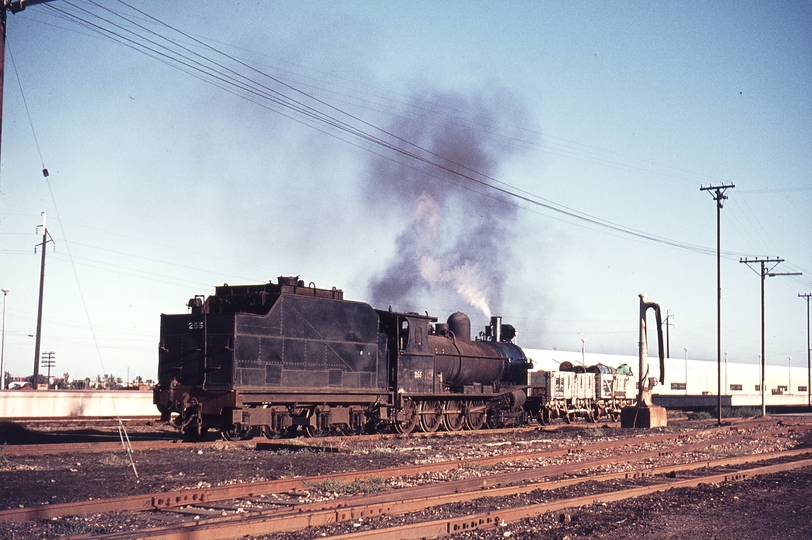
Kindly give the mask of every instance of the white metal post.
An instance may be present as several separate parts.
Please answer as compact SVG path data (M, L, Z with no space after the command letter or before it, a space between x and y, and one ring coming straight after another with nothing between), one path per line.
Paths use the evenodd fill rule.
M6 320L6 298L11 289L5 288L2 289L3 295L3 302L2 325L3 323L2 332L2 338L0 338L2 342L0 346L0 390L5 390L5 366L4 364L5 348Z
M688 395L688 385L687 387L688 379L688 360L687 356L688 348L684 348L685 354L685 394Z

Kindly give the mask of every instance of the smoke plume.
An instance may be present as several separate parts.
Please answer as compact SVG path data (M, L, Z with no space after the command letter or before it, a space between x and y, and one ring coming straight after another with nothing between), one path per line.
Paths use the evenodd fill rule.
M421 148L413 151L441 167L402 156L394 160L376 159L368 165L367 190L371 204L402 218L400 223L405 223L395 242L395 253L384 271L372 278L369 287L373 305L382 307L389 305L398 310L417 309L438 305L438 300L453 302L454 295L489 317L492 309L501 310L503 288L512 264L511 236L518 209L500 194L461 175L492 185L502 163L518 151L517 139L506 135L522 129L527 117L516 105L516 100L504 95L466 97L454 94L436 94L410 103L408 114L386 129Z

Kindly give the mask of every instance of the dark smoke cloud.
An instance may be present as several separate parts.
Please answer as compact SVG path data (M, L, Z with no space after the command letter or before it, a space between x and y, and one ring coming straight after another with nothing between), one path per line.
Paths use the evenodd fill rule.
M383 272L370 280L369 287L372 304L383 307L389 305L398 310L411 306L425 306L428 300L452 291L466 302L489 316L491 309L501 310L503 287L514 260L511 250L517 207L506 202L503 195L443 169L401 155L396 161L376 158L368 165L366 192L374 208L392 209L408 220L397 238L394 257ZM505 94L468 96L444 93L435 93L411 101L407 114L385 129L431 153L416 151L433 161L440 161L445 167L493 184L487 177L497 177L501 164L520 151L527 142L528 117L514 98ZM521 132L521 139L511 136Z

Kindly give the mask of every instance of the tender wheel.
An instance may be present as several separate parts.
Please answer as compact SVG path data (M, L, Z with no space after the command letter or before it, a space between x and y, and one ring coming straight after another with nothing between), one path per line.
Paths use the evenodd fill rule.
M250 430L243 429L233 426L230 429L221 431L222 435L225 440L232 441L245 440L251 438L251 434Z
M455 401L449 401L444 404L443 426L448 431L459 431L464 427L466 419L459 402Z
M443 415L443 408L439 401L425 401L420 403L420 427L422 431L431 433L437 431L442 423Z
M551 420L551 413L549 409L546 408L541 411L540 415L541 421L543 425L547 425L550 424Z
M278 431L274 431L268 426L261 426L260 430L263 436L268 439L277 439L282 435Z
M395 428L398 433L405 434L412 433L419 423L420 417L417 405L413 400L407 398L403 400L402 408L398 413L398 419L395 424Z
M304 433L306 437L322 437L326 436L330 434L330 428L318 428L313 426L307 425L309 426L302 426Z
M471 430L478 430L482 428L485 423L487 416L487 409L483 401L473 401L468 403L468 404L465 416L465 428Z

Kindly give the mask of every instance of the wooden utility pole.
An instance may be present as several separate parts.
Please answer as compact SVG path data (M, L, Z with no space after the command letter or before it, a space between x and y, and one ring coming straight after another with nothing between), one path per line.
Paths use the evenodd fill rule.
M808 382L807 386L808 396L808 406L812 406L812 345L810 345L810 298L812 298L812 293L807 293L805 294L798 294L798 298L805 298L807 302L807 345L808 367Z
M41 259L41 267L38 304L37 323L35 341L33 385L35 391L38 385L40 349L41 339L41 330L43 303L45 264L46 248L48 241L53 242L52 238L48 232L46 224L46 217L45 212L42 213L43 221L42 227L43 233L42 243L38 245L42 248Z
M714 186L710 185L706 187L701 186L700 190L710 192L717 204L717 306L717 385L718 407L718 425L722 425L722 403L721 380L721 359L722 355L721 336L721 277L720 222L721 210L723 207L723 200L727 199L724 193L727 189L736 187L733 183L726 185Z
M760 272L758 272L761 278L761 379L760 388L761 396L762 416L766 416L765 387L766 356L765 351L765 311L764 290L765 277L771 277L789 275L800 275L800 273L773 273L772 270L785 259L776 258L772 259L768 258L762 259L757 258L753 259L744 258L740 259L740 263L744 263L748 265L755 263L760 263ZM768 271L766 264L774 264Z

